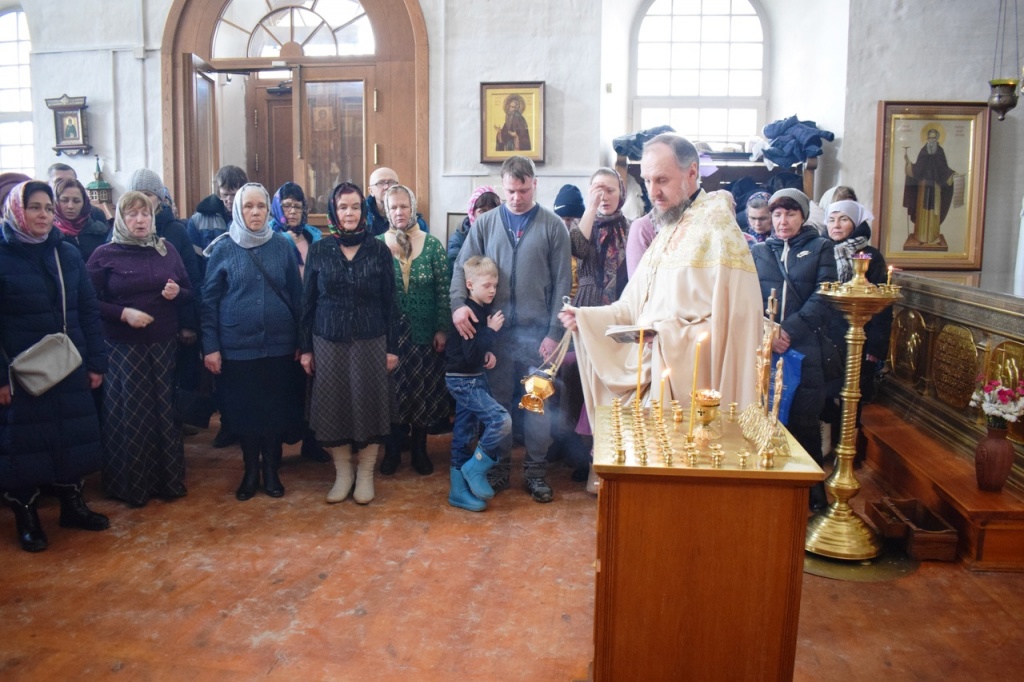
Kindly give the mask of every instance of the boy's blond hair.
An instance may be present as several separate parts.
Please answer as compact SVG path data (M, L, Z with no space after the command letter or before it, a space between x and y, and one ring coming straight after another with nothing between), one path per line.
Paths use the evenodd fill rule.
M463 266L466 281L489 275L497 278L499 275L498 267L494 261L487 256L473 256L466 260Z

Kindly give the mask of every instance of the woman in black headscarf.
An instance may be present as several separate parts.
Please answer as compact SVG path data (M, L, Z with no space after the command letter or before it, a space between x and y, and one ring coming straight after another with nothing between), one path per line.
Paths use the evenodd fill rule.
M346 500L355 480L354 501L365 505L374 499L373 474L378 453L390 430L388 375L398 364L398 336L396 332L395 279L391 251L383 241L371 237L366 227L365 201L362 192L355 184L343 183L333 189L328 206L331 236L312 244L305 269L301 329L302 364L307 373L314 377L309 422L319 442L331 452L337 471L336 482L326 497L328 504ZM358 451L358 468L353 474L352 451Z

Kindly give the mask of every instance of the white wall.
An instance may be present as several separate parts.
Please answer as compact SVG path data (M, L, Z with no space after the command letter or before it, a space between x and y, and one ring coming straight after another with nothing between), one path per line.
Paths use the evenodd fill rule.
M844 183L853 185L864 203L873 202L877 101L985 101L989 93L998 5L997 0L980 0L976 2L949 2L850 0L850 48L845 136L851 142L844 147ZM1010 292L1020 218L1021 194L1024 183L1024 157L1020 156L1024 134L1021 108L1010 112L1002 123L992 117L989 154L987 206L984 234L982 288Z
M120 190L135 169L145 167L160 173L162 168L162 139L159 47L165 19L172 0L85 0L75 3L58 0L32 0L23 3L32 36L32 81L37 176L42 178L48 165L59 160L72 166L86 183L92 179L96 154L101 157L105 178ZM87 96L89 141L93 148L90 156L56 157L52 149L55 143L52 112L46 107L45 99L63 96Z
M566 183L583 184L601 161L598 98L600 87L600 4L583 0L564 0L553 4L544 0L524 0L516 5L513 21L505 21L496 3L458 0L420 0L429 35L430 63L430 125L431 213L429 220L434 235L443 236L447 212L464 212L471 190L482 183L498 186L500 165L480 163L480 82L544 81L546 102L545 163L538 165L538 201L550 207L559 188Z

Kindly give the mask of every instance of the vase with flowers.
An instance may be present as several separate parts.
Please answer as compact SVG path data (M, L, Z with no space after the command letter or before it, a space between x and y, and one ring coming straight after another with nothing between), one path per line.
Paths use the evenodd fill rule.
M1017 422L1024 414L1024 380L1018 382L1016 386L1005 383L1000 379L993 379L986 382L979 376L979 385L973 394L970 403L971 407L980 407L985 416L988 433L977 445L975 455L976 472L978 485L981 490L999 492L1005 484L1013 465L1014 451L1012 443L1007 440L1007 422Z

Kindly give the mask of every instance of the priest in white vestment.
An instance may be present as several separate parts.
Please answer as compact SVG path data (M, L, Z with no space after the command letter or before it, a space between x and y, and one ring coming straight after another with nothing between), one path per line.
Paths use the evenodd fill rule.
M644 347L641 373L642 403L659 396L663 369L671 369L665 388L665 401L676 399L687 406L692 388L696 342L704 334L697 373L697 388L721 390L723 405L737 401L740 411L756 399L755 359L762 329L761 298L757 274L746 242L736 222L732 197L724 192L708 194L699 188L698 155L692 144L675 134L663 134L651 139L644 147L640 170L654 205L654 219L661 221L661 228L617 302L606 306L586 308L567 307L560 316L564 325L573 330L588 416L592 425L597 405L609 405L616 396L626 405L636 399L638 352L637 343L619 343L605 335L610 325L638 325L658 331L654 339Z

